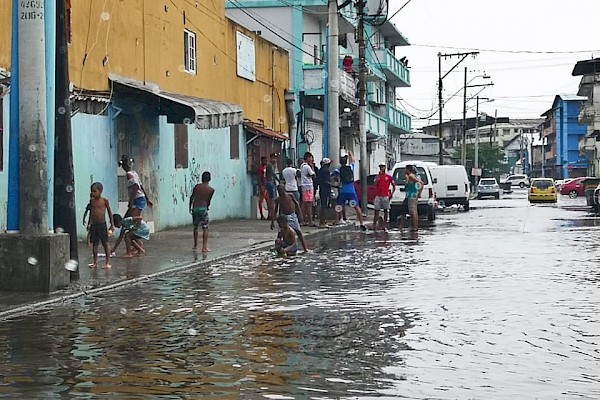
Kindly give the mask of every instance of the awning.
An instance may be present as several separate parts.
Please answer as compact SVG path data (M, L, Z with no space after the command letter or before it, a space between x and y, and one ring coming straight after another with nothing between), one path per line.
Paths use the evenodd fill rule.
M249 121L245 121L243 125L246 129L255 134L279 141L284 141L290 138L282 133L274 131L258 124Z
M163 91L156 85L142 82L118 76L113 74L109 74L109 79L113 82L124 87L157 97L159 103L157 108L162 115L167 115L169 122L178 123L185 123L186 119L191 122L193 120L198 129L207 129L224 128L229 126L238 125L243 122L243 111L240 105L220 101L201 98L187 95L171 93Z

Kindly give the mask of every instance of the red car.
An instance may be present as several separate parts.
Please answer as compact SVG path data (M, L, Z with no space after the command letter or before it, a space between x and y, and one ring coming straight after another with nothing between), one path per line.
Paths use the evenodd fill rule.
M376 196L376 185L374 184L374 180L377 175L368 175L367 180L367 199L369 204L373 204ZM361 196L361 185L360 180L356 180L354 183L356 192L360 202Z
M575 198L579 196L585 196L585 185L581 182L590 177L580 177L572 180L563 186L560 190L560 195L567 195L571 198Z

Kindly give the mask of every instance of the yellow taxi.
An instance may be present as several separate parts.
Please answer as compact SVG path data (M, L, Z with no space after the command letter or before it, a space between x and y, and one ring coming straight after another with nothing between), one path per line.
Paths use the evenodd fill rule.
M530 203L539 202L548 202L557 203L557 192L553 178L533 178L528 192L528 199Z

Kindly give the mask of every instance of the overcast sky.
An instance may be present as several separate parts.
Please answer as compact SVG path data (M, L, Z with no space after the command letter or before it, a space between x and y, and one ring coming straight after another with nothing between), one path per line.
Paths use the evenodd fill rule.
M406 55L409 60L412 87L398 90L403 108L413 116L413 127L417 128L438 122L437 105L438 53L450 53L480 51L476 58L469 57L443 80L444 100L458 92L444 107L443 120L462 118L462 93L464 66L468 67L470 84L480 84L492 81L495 86L486 88L479 96L493 98L493 102L480 105L480 111L493 115L497 109L498 116L514 118L535 118L551 107L555 94L576 93L580 78L570 76L576 61L600 55L600 0L411 0L392 20L412 46L396 48L399 57ZM408 0L390 0L389 15L397 11ZM442 61L442 75L446 73L459 59L454 57ZM475 117L475 99L468 102L468 116ZM468 97L475 95L480 88L471 88L466 92ZM539 54L513 53L504 51L533 51ZM490 76L490 81L479 78L484 72ZM430 119L419 119L433 115Z

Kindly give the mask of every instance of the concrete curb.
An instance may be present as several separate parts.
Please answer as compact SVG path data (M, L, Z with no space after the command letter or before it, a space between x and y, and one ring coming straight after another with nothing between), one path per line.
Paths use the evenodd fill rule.
M262 242L244 250L231 254L227 254L207 260L195 261L182 265L135 278L127 279L110 284L86 290L80 290L74 293L58 296L54 298L40 301L36 301L12 308L4 311L0 311L0 321L9 319L51 307L58 304L63 304L74 300L84 296L91 296L148 281L158 278L194 270L201 267L246 255L270 248L273 242L270 240L267 242ZM306 240L318 239L322 239L326 237L355 227L351 225L345 225L343 226L336 226L322 231L318 231L306 235Z

